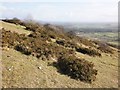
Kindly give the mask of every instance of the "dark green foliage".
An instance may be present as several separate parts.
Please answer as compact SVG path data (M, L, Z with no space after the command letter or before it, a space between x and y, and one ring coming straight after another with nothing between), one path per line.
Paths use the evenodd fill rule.
M65 47L74 48L78 45L73 41L67 41L66 40Z
M65 47L72 48L72 49L76 47L77 45L77 44L73 42L75 41L66 40L56 40L56 43Z
M60 45L63 45L64 47L65 41L63 40L56 40L56 43Z
M26 27L26 30L29 30L34 32L38 30L37 29L41 26L37 23L35 23L31 21L32 22L24 22L24 26Z
M49 40L45 37L46 38L41 37L41 33L37 32L34 32L27 36L23 35L25 34L20 34L20 35L16 33L13 33L9 31L2 30L2 37L3 41L2 42L2 46L8 46L13 48L17 50L18 51L22 52L24 54L28 55L32 54L32 55L37 57L38 58L42 56L43 55L47 57L48 59L49 55L59 57L65 54L74 54L74 51L70 49L67 49L54 43L47 43L46 40Z
M59 67L62 72L63 73L68 75L72 77L70 78L78 79L82 81L88 82L92 83L91 82L95 80L97 74L97 70L93 68L94 66L94 64L85 60L78 59L74 56L63 56L58 59L58 63L57 63Z
M37 29L41 27L42 26L38 23L33 21L28 21L24 22L26 21L22 21L17 18L12 18L14 19L3 19L2 21L11 23L24 26L26 27L26 30L29 30L34 32L38 30Z
M23 23L20 19L16 18L12 18L14 19L7 19L1 20L5 22L12 23L22 25L23 25Z
M79 52L84 53L82 54L87 54L91 56L101 56L101 54L97 51L93 49L80 47L76 47L76 51Z
M52 49L55 54L57 57L58 58L64 55L68 56L71 55L75 55L75 51L71 49L67 49L63 47L59 46L58 46L56 47L55 47Z
M20 35L14 32L13 33L9 31L2 30L2 46L6 46L13 47L19 43L19 42L23 41L24 38L25 40L25 35L23 34Z
M30 37L37 38L35 37L40 37L46 41L46 40L50 41L50 38L57 39L56 43L61 45L65 47L74 48L77 46L76 43L81 43L87 46L96 48L97 49L103 52L108 53L113 53L113 49L107 44L103 42L97 41L92 41L82 37L75 36L74 32L70 31L71 32L65 33L63 32L63 28L60 28L60 27L49 24L41 25L38 23L34 21L27 21L25 22L20 20L16 18L12 18L14 19L4 19L3 21L7 22L21 25L25 26L27 30L33 31L35 33L32 33L28 36ZM82 51L78 48L75 50L80 51L84 53L90 53L91 51L91 50L83 49L82 50L84 51ZM93 54L92 54L93 56L95 52L96 53L94 49L93 51L92 49Z
M22 52L23 54L30 55L31 53L30 49L28 48L30 47L28 47L23 44L24 45L19 44L15 46L15 49L18 51Z

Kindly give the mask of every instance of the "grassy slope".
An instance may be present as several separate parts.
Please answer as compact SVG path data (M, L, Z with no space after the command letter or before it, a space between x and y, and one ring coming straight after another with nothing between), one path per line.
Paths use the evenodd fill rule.
M56 68L52 66L48 66L48 62L50 63L50 61L44 61L43 61L32 56L28 56L21 54L21 53L11 49L7 50L8 51L3 50L2 60L3 68L3 86L6 87L42 87L46 88L44 87L66 87L77 88L77 87L81 88L100 87L117 87L118 81L117 79L118 75L117 57L113 56L107 56L104 54L105 55L101 58L95 57L97 58L86 56L88 55L82 55L79 53L80 58L82 56L84 57L82 58L87 58L87 60L94 62L95 66L98 70L97 80L91 84L89 84L79 81L72 79L65 75L58 73ZM38 69L38 67L41 67L41 69Z
M10 30L10 31L19 33L20 34L26 34L27 35L31 33L30 31L25 30L25 27L18 25L13 24L1 21L0 22L0 28L5 28L6 30Z
M97 80L91 84L86 83L72 79L69 77L65 75L58 73L56 68L52 66L48 66L48 62L53 62L51 61L43 61L32 56L28 56L21 54L21 53L11 49L4 49L2 53L3 53L2 56L3 74L3 87L30 87L28 88L35 87L55 87L53 88L58 87L56 88L62 87L62 88L66 87L77 88L77 87L81 88L85 88L96 87L96 88L101 87L117 87L118 83L118 60L117 51L114 55L106 54L102 53L102 57L91 57L87 55L79 53L75 54L79 57L85 58L85 59L90 61L93 62L98 70ZM21 33L25 32L29 32L23 29L20 29L19 30L21 30ZM19 26L14 25L15 31L18 30L17 28ZM5 23L5 27L12 27L7 24L9 23ZM40 67L43 69L38 69L38 67ZM8 29L12 30L9 28L8 28ZM12 25L11 23L10 25Z

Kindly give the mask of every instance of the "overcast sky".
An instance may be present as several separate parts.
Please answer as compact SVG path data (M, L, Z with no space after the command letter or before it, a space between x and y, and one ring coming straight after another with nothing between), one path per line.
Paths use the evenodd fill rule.
M1 12L0 18L10 18L17 17L23 19L29 17L27 18L32 18L36 20L47 21L52 21L69 22L117 22L118 16L118 1L120 0L0 0L0 14Z

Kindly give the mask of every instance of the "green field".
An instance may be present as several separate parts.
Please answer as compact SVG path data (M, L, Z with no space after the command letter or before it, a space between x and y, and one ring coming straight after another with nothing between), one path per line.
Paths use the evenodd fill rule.
M89 33L91 32L87 33L84 33L84 32L80 34L79 35L79 36L83 36L88 38L95 39L109 43L118 45L118 32L95 32Z

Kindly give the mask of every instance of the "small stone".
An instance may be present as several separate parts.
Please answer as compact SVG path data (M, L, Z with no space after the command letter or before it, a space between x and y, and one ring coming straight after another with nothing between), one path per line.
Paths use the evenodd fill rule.
M7 57L10 57L8 54Z
M10 71L11 71L11 68L7 69Z
M8 51L9 49L7 46L2 48L4 49L2 50Z
M37 68L41 70L42 69L40 66Z
M10 71L15 67L11 66L11 67L7 69Z
M57 62L57 59L53 58L52 59L52 60Z

